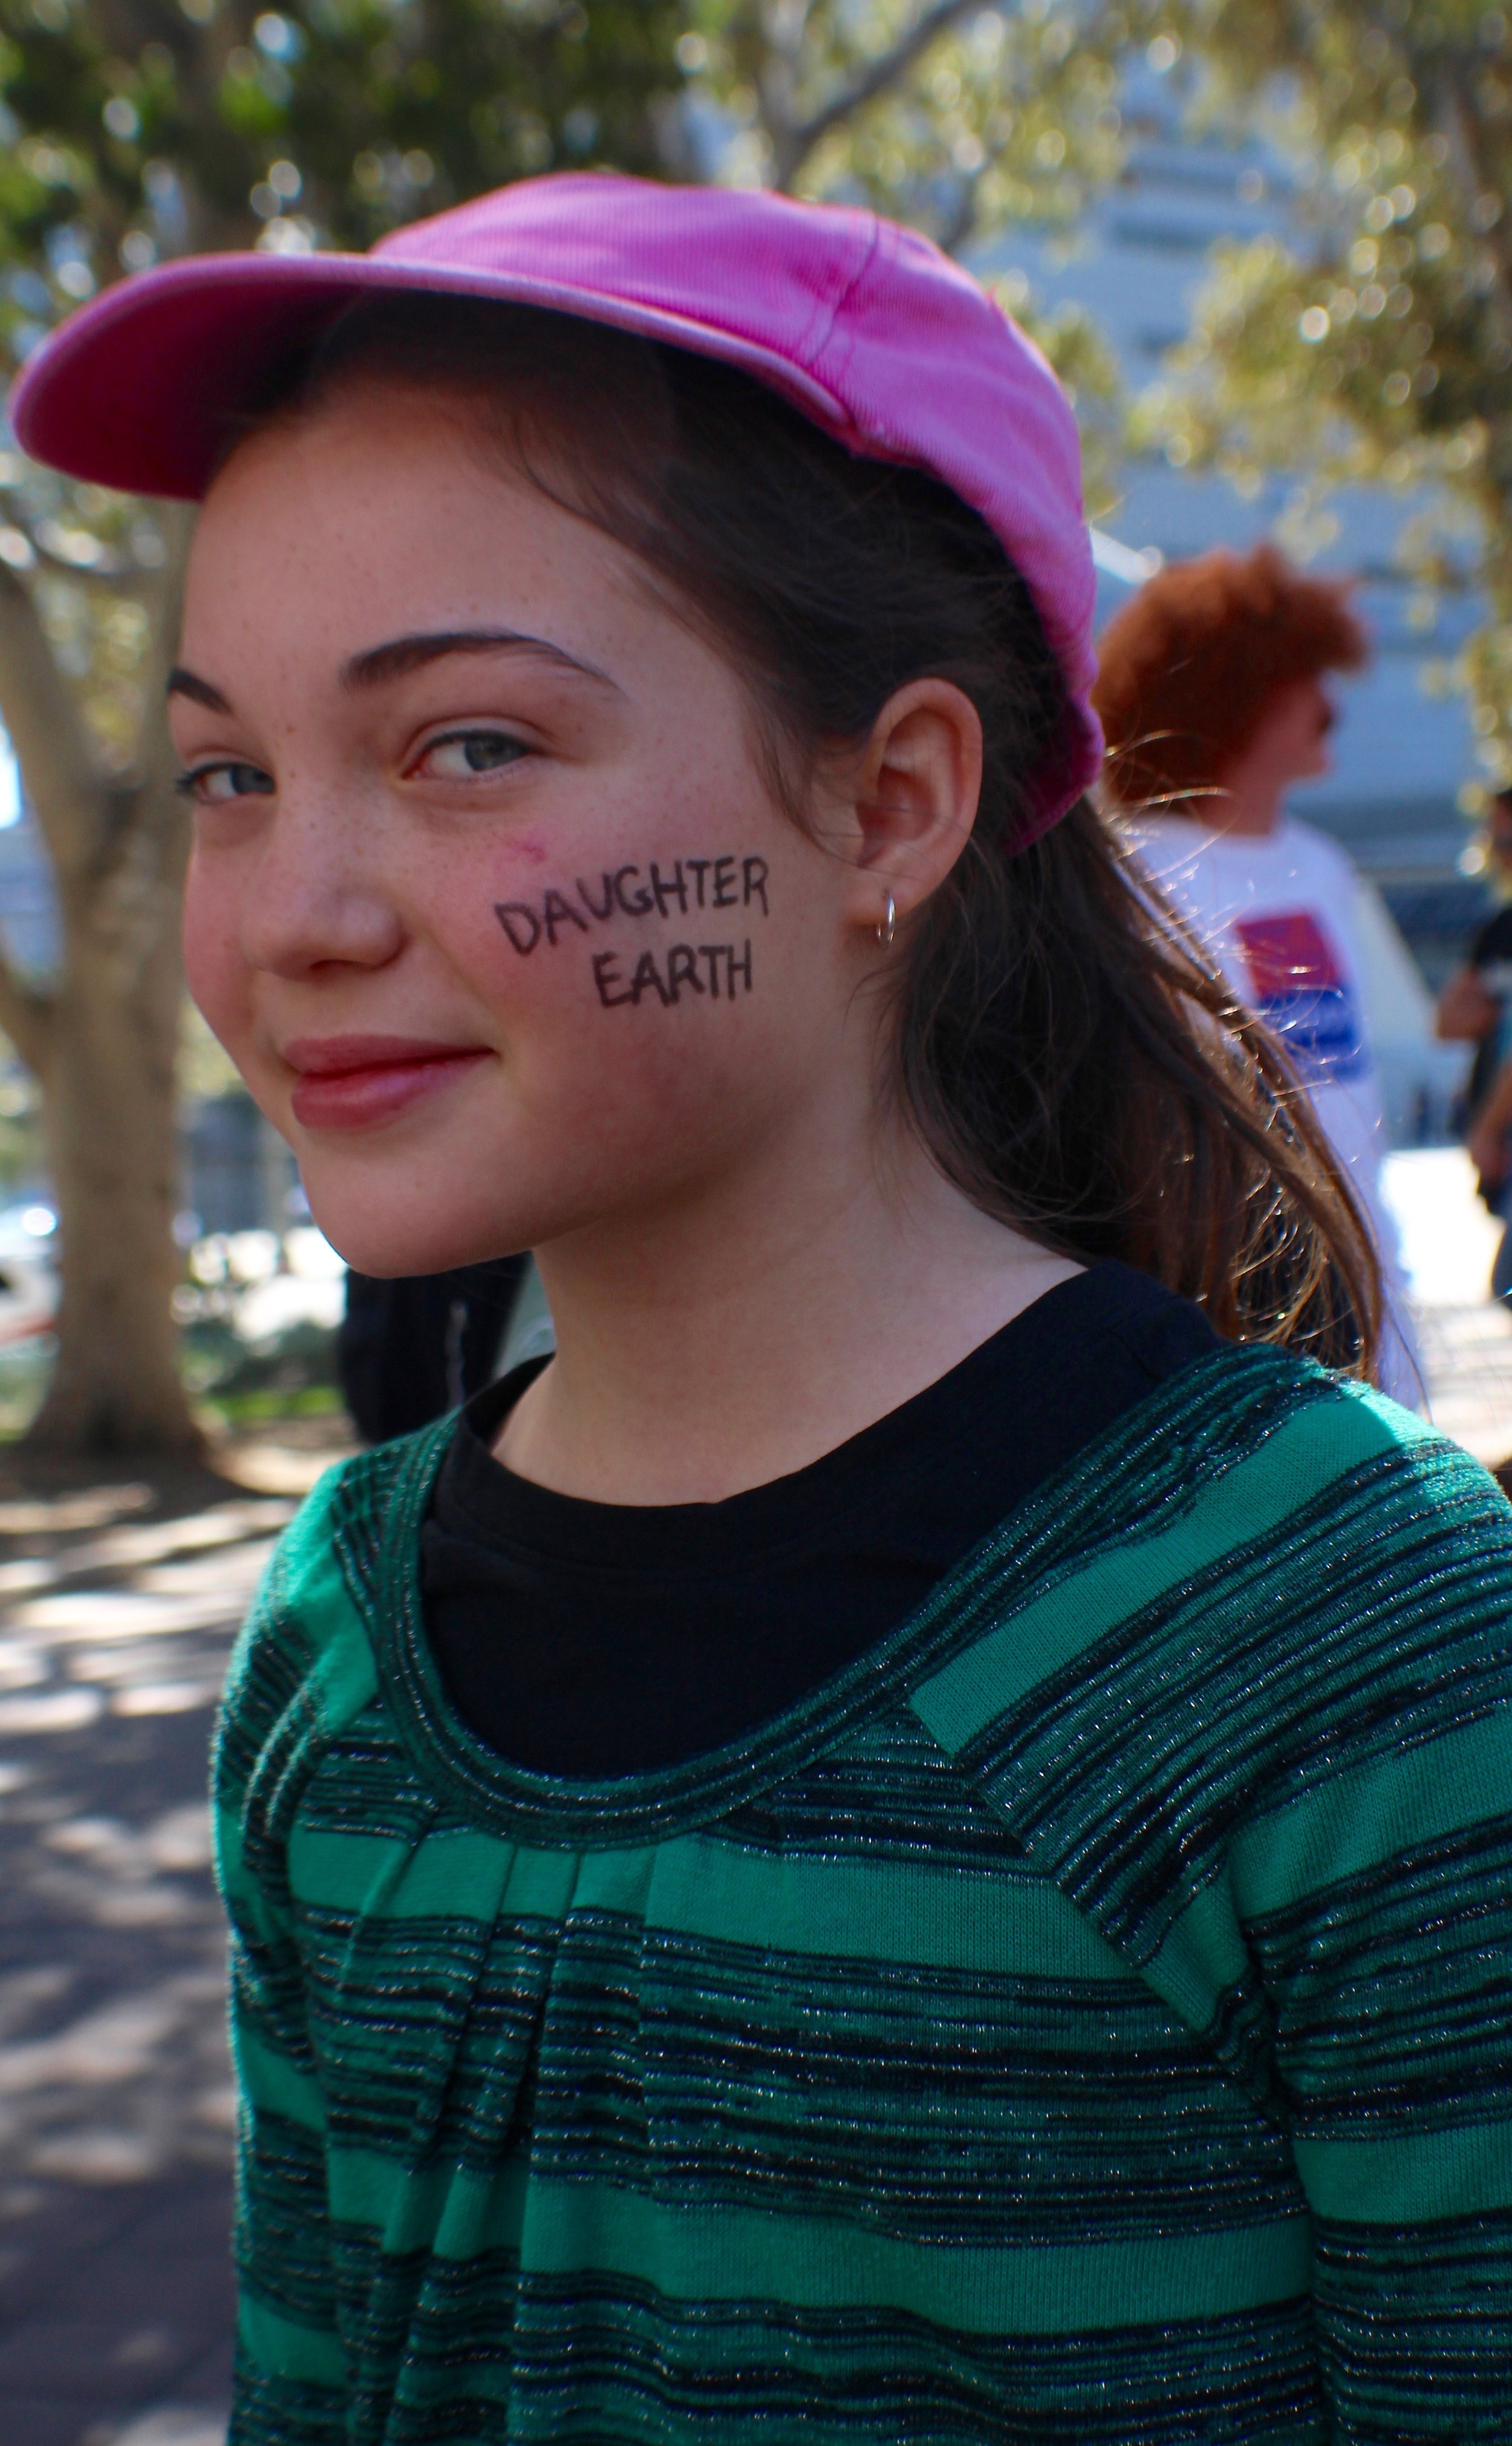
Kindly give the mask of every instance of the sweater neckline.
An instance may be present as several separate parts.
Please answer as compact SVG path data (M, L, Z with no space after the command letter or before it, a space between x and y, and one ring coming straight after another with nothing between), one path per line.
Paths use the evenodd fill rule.
M1142 1333L1169 1332L1175 1317L1186 1322L1191 1347L1182 1349L1184 1366L1219 1340L1204 1316L1136 1269L1103 1258L1038 1296L938 1377L827 1452L777 1477L719 1500L637 1506L569 1496L514 1474L492 1450L500 1424L547 1361L530 1360L466 1403L439 1474L432 1517L447 1513L454 1533L541 1564L644 1573L668 1582L702 1581L712 1570L740 1573L829 1542L838 1518L859 1523L886 1505L902 1467L916 1481L959 1464L986 1433L992 1407L1008 1375L1054 1377L1068 1340L1099 1357L1098 1376L1105 1383L1110 1342L1129 1352L1141 1379L1136 1400L1169 1371L1141 1347ZM1074 1449L1129 1403L1083 1418L1091 1394L1073 1402Z
M1221 1345L1154 1389L1086 1446L1007 1516L934 1588L907 1620L831 1678L736 1740L671 1765L605 1781L575 1780L521 1766L483 1744L452 1707L426 1637L421 1603L420 1532L436 1478L458 1426L456 1413L415 1437L388 1497L371 1632L380 1675L406 1747L426 1783L474 1825L545 1849L604 1850L632 1847L703 1827L780 1780L838 1737L903 1702L923 1676L1000 1622L1005 1606L1029 1594L1047 1570L1079 1568L1103 1539L1076 1543L1077 1514L1096 1505L1112 1471L1142 1465L1158 1476L1149 1520L1202 1462L1215 1458L1205 1432L1213 1376L1241 1367L1275 1367L1281 1354L1260 1346Z

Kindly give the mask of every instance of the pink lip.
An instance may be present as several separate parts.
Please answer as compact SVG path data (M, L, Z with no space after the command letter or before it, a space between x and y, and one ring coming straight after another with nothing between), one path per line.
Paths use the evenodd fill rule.
M283 1060L300 1076L289 1099L293 1115L303 1128L354 1130L394 1120L490 1056L486 1048L391 1037L352 1035L321 1039L297 1039L283 1048Z

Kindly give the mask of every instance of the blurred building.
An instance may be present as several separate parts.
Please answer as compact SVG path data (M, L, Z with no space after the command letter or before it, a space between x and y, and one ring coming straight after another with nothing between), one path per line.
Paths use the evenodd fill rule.
M244 1091L187 1100L180 1113L180 1174L184 1237L257 1231L283 1232L308 1214L292 1153Z

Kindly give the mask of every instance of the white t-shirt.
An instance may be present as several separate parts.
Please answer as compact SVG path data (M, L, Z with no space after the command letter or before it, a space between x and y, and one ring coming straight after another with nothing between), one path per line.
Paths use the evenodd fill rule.
M1380 1164L1386 1152L1380 1082L1365 1028L1355 922L1357 877L1348 856L1328 837L1289 818L1262 837L1211 832L1193 820L1167 818L1140 819L1129 830L1141 857L1223 969L1237 998L1262 1018L1281 1041L1372 1222L1383 1271L1390 1319L1380 1368L1383 1388L1409 1406L1422 1406L1425 1391L1394 1224L1380 1194Z

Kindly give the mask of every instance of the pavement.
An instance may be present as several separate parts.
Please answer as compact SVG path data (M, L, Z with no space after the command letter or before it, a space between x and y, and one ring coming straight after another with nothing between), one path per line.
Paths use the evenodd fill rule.
M222 1929L211 1878L205 1765L212 1713L238 1621L274 1537L330 1453L282 1446L240 1451L225 1478L59 1483L0 1482L0 2446L224 2446L233 2306L228 2253L233 2103L224 2031ZM1498 1230L1476 1202L1467 1161L1456 1149L1393 1157L1386 1186L1402 1231L1436 1421L1490 1465L1512 1457L1512 1318L1484 1296Z
M224 1939L211 1875L205 1762L212 1714L239 1619L275 1535L326 1456L272 1451L247 1456L251 1488L199 1475L176 1482L6 1486L0 1458L0 2446L224 2446L233 2297L228 2257L233 2108L224 2025Z
M1490 1270L1503 1229L1478 1199L1473 1169L1462 1148L1455 1147L1394 1154L1383 1167L1383 1190L1398 1227L1428 1385L1428 1407L1435 1425L1492 1469L1512 1458L1512 1313L1488 1298Z

